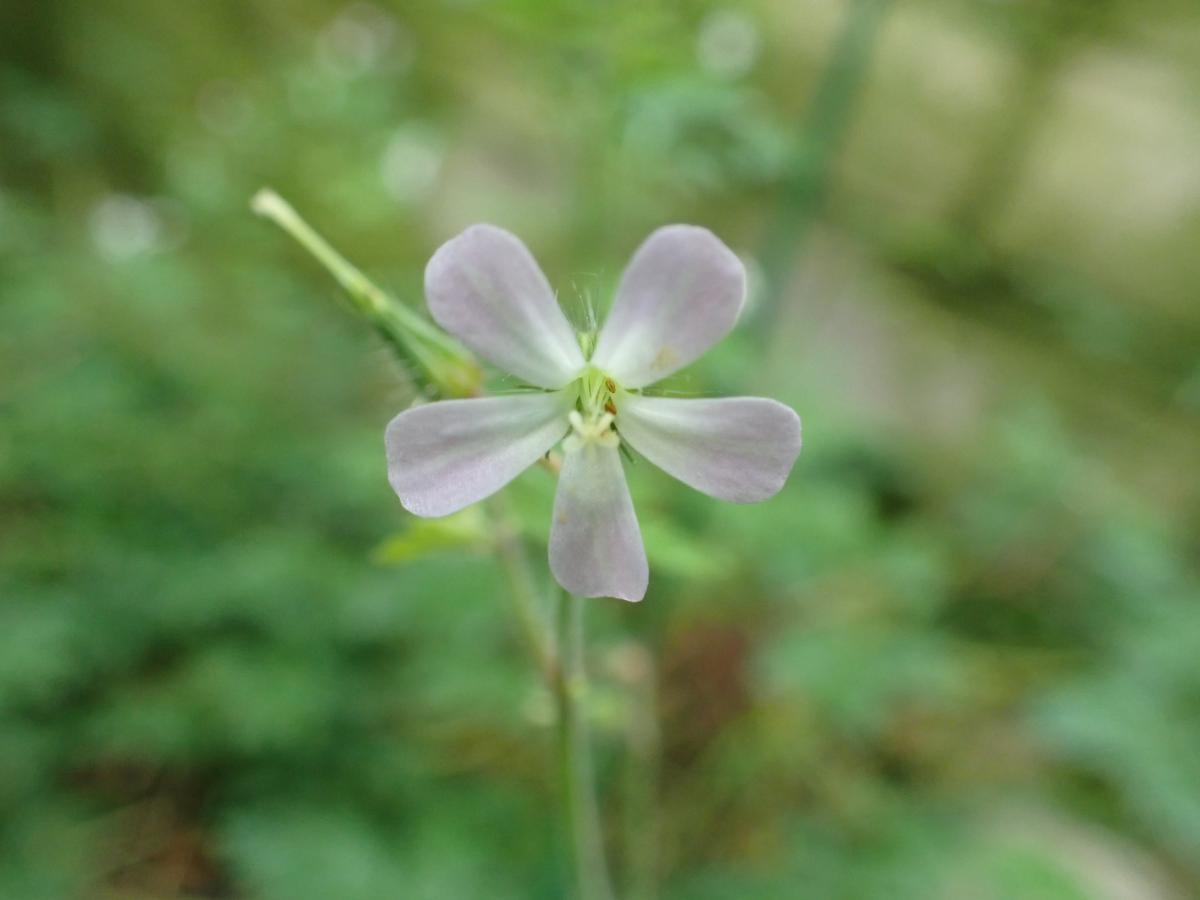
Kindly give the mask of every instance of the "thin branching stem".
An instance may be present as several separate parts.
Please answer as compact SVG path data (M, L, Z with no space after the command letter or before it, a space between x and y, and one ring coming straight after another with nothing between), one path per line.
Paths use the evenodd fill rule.
M351 305L384 339L401 360L407 364L423 394L456 397L478 394L481 378L478 366L468 351L416 312L391 297L344 257L301 217L294 207L274 191L264 188L251 199L252 210L278 225L310 253L334 278L343 289Z
M552 635L539 608L539 591L524 541L522 539L509 503L505 496L498 494L487 503L492 526L497 557L508 584L510 603L527 648L540 674L552 689L557 676L558 666Z
M583 601L563 593L558 616L561 628L556 636L547 626L539 602L540 592L516 519L506 498L498 494L487 503L498 561L506 577L511 605L530 655L557 701L564 799L577 875L579 900L613 900L593 779L587 718L582 706L586 690L583 662ZM400 360L412 367L420 397L478 395L480 382L478 366L471 354L414 312L388 295L341 255L278 194L264 188L251 201L252 210L277 224L313 255L330 272L344 290L353 308L385 338ZM555 475L562 466L558 455L549 452L540 463Z

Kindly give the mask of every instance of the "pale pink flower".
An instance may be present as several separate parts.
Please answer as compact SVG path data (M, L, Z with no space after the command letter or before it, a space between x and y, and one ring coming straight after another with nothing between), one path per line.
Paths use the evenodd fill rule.
M745 298L745 271L739 259L710 230L677 224L656 230L637 250L623 275L610 314L598 336L578 335L565 318L545 277L525 245L510 232L488 225L475 225L442 246L428 264L424 285L433 319L479 355L540 391L471 399L439 401L409 409L390 421L386 434L390 483L407 510L431 518L453 513L498 491L561 441L565 455L555 498L549 545L550 566L556 580L573 595L642 600L649 582L646 555L619 454L621 440L673 477L716 498L740 503L764 500L781 489L801 447L800 419L789 407L765 398L681 399L648 395L642 390L692 362L733 328Z

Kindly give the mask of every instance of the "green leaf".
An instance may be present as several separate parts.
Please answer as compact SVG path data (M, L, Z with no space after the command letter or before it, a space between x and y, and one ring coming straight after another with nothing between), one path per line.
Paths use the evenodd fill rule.
M371 557L374 562L381 565L400 565L444 551L460 549L484 550L488 541L487 521L482 511L479 507L472 507L452 515L437 519L414 519L406 530L383 541L372 553Z

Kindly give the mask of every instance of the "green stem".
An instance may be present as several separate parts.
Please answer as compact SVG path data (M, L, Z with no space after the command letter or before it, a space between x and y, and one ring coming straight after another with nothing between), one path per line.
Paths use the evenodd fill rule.
M510 601L528 649L539 671L550 685L556 678L557 665L550 635L544 621L544 613L538 610L538 588L526 550L507 499L501 492L487 502L495 537L495 547L500 564L508 583Z
M431 391L448 396L470 396L477 393L482 379L478 366L470 353L425 319L384 292L336 250L314 229L309 225L287 201L270 189L262 189L251 200L252 211L274 222L290 235L327 269L343 289L355 310L364 317L387 342L402 360L410 364L420 387L427 395Z
M565 811L570 828L572 854L575 864L578 900L613 900L614 896L607 866L594 783L586 705L587 686L584 661L583 614L584 600L561 591L558 612L560 662L556 688L559 713L559 735Z

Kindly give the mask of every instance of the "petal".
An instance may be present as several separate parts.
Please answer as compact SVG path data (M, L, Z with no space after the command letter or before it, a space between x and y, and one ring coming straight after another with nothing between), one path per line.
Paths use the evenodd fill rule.
M407 510L419 516L432 517L453 513L496 492L561 440L567 428L565 394L554 392L435 402L405 410L390 422L386 431L389 482Z
M617 449L588 442L566 454L556 493L549 545L550 566L556 580L570 593L585 597L610 596L639 602L644 596L648 582L648 566L639 528Z
M614 304L600 335L591 362L627 388L639 388L655 382L688 364L728 333L736 321L745 297L745 270L739 258L709 230L697 226L673 225L656 230L636 252L623 275Z
M764 500L781 490L801 447L800 417L789 407L770 399L751 397L711 399L675 399L629 395L622 398L616 422L621 437L654 464L695 489L724 500L741 503Z
M514 234L490 225L474 225L441 246L429 262L424 278L428 306L435 321L473 350L497 366L531 384L548 388L562 388L585 365L576 335L563 314L542 271L524 244Z

